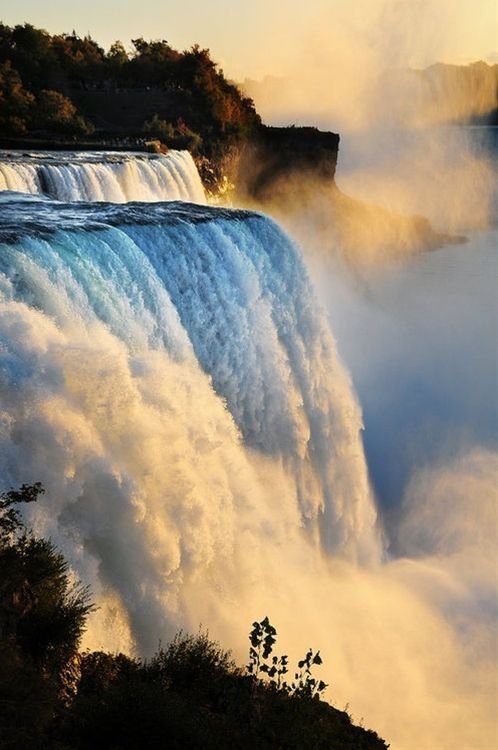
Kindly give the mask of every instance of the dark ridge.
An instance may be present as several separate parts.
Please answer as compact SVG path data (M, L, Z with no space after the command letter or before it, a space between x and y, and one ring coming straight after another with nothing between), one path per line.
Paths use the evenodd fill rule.
M335 177L340 137L337 133L321 131L314 127L273 127L261 126L242 151L237 176L237 185L240 192L246 192L254 198L264 198L266 193L270 193L274 184L295 173L302 173L314 176L315 178L333 181Z
M67 561L51 542L37 537L25 528L17 505L35 502L45 491L40 483L0 493L0 750L153 750L157 748L219 750L226 748L254 750L321 748L330 750L387 750L387 744L373 731L354 725L350 716L319 699L310 680L294 694L236 665L228 652L202 632L194 636L181 634L147 661L118 654L79 651L88 615L94 608L88 588L73 582Z

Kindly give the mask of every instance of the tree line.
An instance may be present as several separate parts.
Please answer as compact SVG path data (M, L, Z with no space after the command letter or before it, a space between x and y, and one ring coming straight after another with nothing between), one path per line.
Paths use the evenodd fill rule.
M141 136L162 138L175 144L175 139L184 139L195 149L208 155L219 145L243 139L261 124L252 99L245 97L211 58L210 51L196 45L185 51L177 51L165 39L149 41L139 38L133 40L130 51L118 40L106 52L91 36L80 37L76 33L52 35L27 23L11 27L0 23L0 135L17 137L39 135L83 137L112 136L118 137Z

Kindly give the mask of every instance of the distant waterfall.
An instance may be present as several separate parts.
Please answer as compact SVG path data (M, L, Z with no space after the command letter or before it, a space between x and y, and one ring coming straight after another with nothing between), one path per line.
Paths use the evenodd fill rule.
M5 190L35 194L43 194L61 201L104 201L120 203L131 201L145 201L150 202L176 200L201 203L206 199L197 169L188 151L172 151L164 156L141 154L97 153L92 152L75 154L56 153L12 155L7 152L0 152L0 191Z
M158 623L195 622L193 589L205 587L203 597L232 596L246 575L265 585L265 570L278 571L285 548L308 570L310 554L335 554L362 561L377 559L380 550L362 446L360 409L297 249L272 221L258 214L173 203L113 205L89 204L65 205L4 194L0 235L0 337L3 353L0 375L0 474L3 486L41 480L47 488L50 506L35 509L37 528L61 544L78 572L99 596L110 591L121 600L136 636L148 648L157 636Z

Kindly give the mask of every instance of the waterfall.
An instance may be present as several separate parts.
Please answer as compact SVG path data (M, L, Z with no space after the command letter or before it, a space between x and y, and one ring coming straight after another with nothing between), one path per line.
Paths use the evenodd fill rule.
M360 434L362 417L348 378L298 250L273 222L260 214L179 203L147 204L65 204L4 194L0 235L0 336L3 364L0 373L0 470L3 486L42 480L51 504L35 508L33 522L38 531L55 539L101 602L111 595L120 602L135 638L147 649L158 636L158 625L192 624L192 591L201 585L205 601L214 596L229 600L247 574L263 583L268 567L277 570L285 550L295 550L309 568L330 553L365 562L379 555L375 510L370 493Z
M171 151L165 156L142 154L99 153L95 152L70 154L52 152L16 155L6 152L0 152L0 191L5 190L35 194L44 194L61 201L108 201L120 203L131 201L160 201L179 200L200 203L204 202L204 192L197 169L188 151Z
M392 516L400 557L385 554L365 462L360 407L298 247L270 220L259 213L202 206L199 178L189 156L169 153L167 157L87 154L2 157L0 201L0 488L41 481L47 494L24 510L29 527L55 544L69 562L74 577L89 585L97 609L89 617L83 648L149 655L180 630L206 630L245 663L249 623L268 615L279 631L279 647L295 661L311 646L323 649L323 679L332 685L329 698L341 706L346 702L398 747L410 747L415 736L420 747L485 747L496 730L493 671L496 536L493 522L497 459L493 444L481 443L489 422L486 409L475 412L481 426L466 455L444 463L445 423L460 442L463 432L448 405L458 403L469 436L469 392L473 410L492 390L481 342L489 339L492 283L482 286L474 255L463 248L431 255L413 267L392 270L406 281L391 288L383 275L376 294L355 284L349 307L340 312L350 294L339 274L327 291L335 324L366 408L371 467L393 481L409 457L413 471ZM190 202L170 200L181 193L159 193L159 172L190 194ZM441 416L441 441L427 445L426 425ZM463 296L446 278L459 257ZM491 232L485 279L491 279L496 239ZM421 386L437 372L452 375L433 390ZM419 281L424 306L416 313L413 273ZM482 308L477 318L466 301L479 297ZM394 418L383 412L390 400L396 407ZM357 368L363 357L375 369ZM484 388L476 401L476 382Z

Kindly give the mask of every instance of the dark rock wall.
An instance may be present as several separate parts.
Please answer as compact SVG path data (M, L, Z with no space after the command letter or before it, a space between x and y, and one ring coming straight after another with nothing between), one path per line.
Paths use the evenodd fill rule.
M312 127L272 127L262 126L254 137L242 147L234 178L238 192L256 199L263 199L272 192L274 185L289 176L296 174L305 174L332 182L335 176L340 138L338 134L320 131Z

